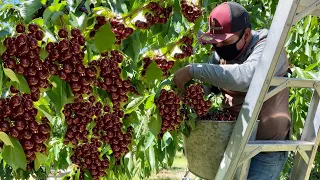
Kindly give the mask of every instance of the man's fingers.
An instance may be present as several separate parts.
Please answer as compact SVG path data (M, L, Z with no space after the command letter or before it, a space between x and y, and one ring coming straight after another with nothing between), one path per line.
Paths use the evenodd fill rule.
M177 85L180 90L183 91L184 87L184 83L180 81L179 83L178 81L178 85Z
M173 81L176 87L177 86L178 86L177 78L176 75L174 75L173 80Z

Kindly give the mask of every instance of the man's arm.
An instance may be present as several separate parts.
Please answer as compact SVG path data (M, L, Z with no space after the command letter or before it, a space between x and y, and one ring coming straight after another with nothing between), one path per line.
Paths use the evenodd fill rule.
M255 71L255 67L257 66L263 51L265 44L265 40L259 43L255 48L253 52L243 64L233 64L221 65L200 63L196 64L192 64L190 68L190 74L191 78L198 79L218 87L236 91L245 92L247 91L251 82L253 75ZM275 75L287 68L283 68L286 64L286 62L283 53L276 69Z

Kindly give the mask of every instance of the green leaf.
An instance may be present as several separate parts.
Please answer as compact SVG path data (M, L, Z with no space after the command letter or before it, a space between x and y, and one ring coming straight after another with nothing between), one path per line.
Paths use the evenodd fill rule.
M312 51L311 53L312 49L313 48L311 48L309 43L307 42L305 46L305 55L309 57L312 57Z
M165 133L164 133L162 141L163 139L163 141L161 149L164 150L164 148L170 145L173 140L173 138L170 133L171 132L167 132Z
M161 83L156 90L156 94L155 97L159 97L161 90L166 86L173 86L174 85L172 79L167 79L161 82Z
M155 137L150 131L147 135L146 141L145 144L144 150L147 150L152 144L155 138Z
M10 34L10 32L6 30L1 30L0 33L0 38L4 37L9 34Z
M152 62L149 66L146 72L146 78L147 82L151 83L158 79L161 79L162 75L162 71L157 65L155 61L152 61Z
M318 62L311 64L308 66L307 67L305 70L306 71L310 71L316 67L318 67L319 62L318 64Z
M201 16L195 21L194 32L197 33L200 28L203 18L203 16Z
M150 95L145 104L145 109L149 109L155 105L154 102L154 100L155 94L151 94L153 95Z
M40 57L43 61L49 54L44 48L41 48L40 53Z
M5 145L14 147L11 141L9 136L5 133L4 132L0 132L0 139Z
M26 23L27 23L32 20L33 15L40 9L41 9L43 5L40 0L27 0L25 1L24 1L21 8L20 9L20 13L21 15L24 19Z
M23 75L18 74L11 70L12 69L5 68L3 69L6 76L9 77L12 82L12 85L17 89L22 92L30 94L28 93L30 93L30 89L28 84L26 80Z
M14 147L5 145L4 146L2 153L2 156L4 160L7 164L11 166L14 171L18 169L19 168L26 170L27 162L24 152L24 151L19 141L16 139L10 136L9 137L9 138Z
M58 77L56 76L52 76L50 79L50 81L52 85L52 89L46 91L46 93L55 106L57 112L60 112L63 106L68 103L71 102L72 102L72 97L69 98L68 89L68 85Z
M69 161L71 160L70 159L69 156L70 158L69 150L68 152L67 147L66 149L65 147L61 149L58 157L60 158L57 161L59 165L59 167L57 168L62 169L66 169L73 163Z
M41 18L35 18L37 19L33 19L31 22L36 24L40 26L43 26L43 19Z
M86 169L84 173L84 180L92 180L93 179L89 171Z
M4 68L4 71L5 75L11 79L11 81L18 82L19 82L17 75L15 72L8 68Z
M77 169L75 177L76 180L80 179L79 176L80 178L80 174L81 170L79 169Z
M140 97L135 99L128 104L126 108L125 114L130 114L131 112L136 110L140 105L141 104L143 103L148 96L144 96L146 97Z
M70 13L69 15L71 16L70 20L69 20L73 28L74 27L80 28L80 30L84 30L86 26L87 21L87 17L85 13L81 14L80 16L76 14Z
M116 41L115 34L112 32L110 23L108 21L106 24L99 28L99 29L96 33L94 38L94 42L97 48L100 52L104 52L105 51L110 50Z
M40 105L35 107L39 110L47 117L51 124L54 124L52 123L53 121L53 117L51 113L49 111L45 105Z
M158 114L155 118L155 116L151 116L150 123L149 121L148 126L150 130L153 134L155 136L157 136L159 133L161 129L162 124L162 120L160 116Z
M156 162L155 161L155 154L153 146L150 146L149 149L149 161L152 169L155 169Z
M45 163L47 161L48 157L45 155L41 153L37 152L35 153L36 157L36 158L34 162L35 170L39 169L41 165Z
M166 149L168 160L168 165L171 166L172 166L173 162L175 158L176 151L178 143L177 133L176 131L172 131L171 133L173 142L168 145L168 147Z
M0 65L0 98L2 94L2 88L5 83L4 81L3 83L4 78L3 80L4 75L2 65Z
M62 11L65 8L66 4L66 2L64 1L60 3L56 3L50 4L52 5L47 8L46 8L43 14L43 23L46 25L51 17L52 17L55 12L58 12L56 16L59 16L63 14L58 11Z
M0 54L3 54L5 52L6 48L3 43L0 43ZM0 38L1 38L1 37L0 36Z

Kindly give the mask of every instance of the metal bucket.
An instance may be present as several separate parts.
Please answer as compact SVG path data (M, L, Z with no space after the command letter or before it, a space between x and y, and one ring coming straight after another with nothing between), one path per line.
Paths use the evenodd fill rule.
M190 172L199 177L205 179L214 179L219 167L230 138L231 137L236 121L220 121L204 120L200 120L196 122L195 129L191 130L190 136L188 138L184 136L183 137L185 154L187 159L188 164L188 168ZM252 134L255 138L256 132L256 127ZM257 128L258 121L256 125Z

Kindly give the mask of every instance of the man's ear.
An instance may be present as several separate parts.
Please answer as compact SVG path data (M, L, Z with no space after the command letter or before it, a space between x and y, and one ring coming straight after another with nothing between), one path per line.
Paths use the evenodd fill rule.
M248 40L251 34L251 29L250 28L246 28L244 36L245 36L245 40Z

